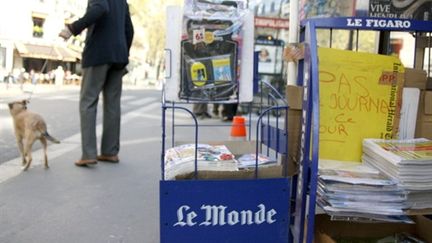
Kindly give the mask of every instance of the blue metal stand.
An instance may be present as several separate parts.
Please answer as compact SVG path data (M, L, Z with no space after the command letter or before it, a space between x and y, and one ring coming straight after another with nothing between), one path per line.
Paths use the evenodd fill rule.
M291 228L294 239L294 242L313 242L315 221L315 215L318 169L319 139L319 77L318 73L319 67L319 61L317 55L317 46L316 29L323 29L369 30L383 31L424 32L432 33L432 26L431 22L401 19L368 18L351 17L346 18L332 18L312 19L308 20L303 24L305 27L304 39L305 45L305 55L303 75L303 81L305 98L303 105L303 116L302 121L303 125L302 136L301 164L298 176L296 197L295 202L295 208L293 214L295 219ZM304 226L306 222L307 227Z
M198 173L197 151L199 124L195 116L191 111L177 103L167 102L163 97L162 102L162 142L161 165L162 171L160 185L160 239L162 243L227 242L239 243L244 242L267 243L285 243L290 242L292 237L289 232L289 228L291 217L291 178L287 177L268 179L259 179L258 153L263 151L262 145L267 146L267 155L272 149L278 155L288 155L288 135L284 127L278 127L280 117L276 117L275 127L270 122L270 112L275 111L286 113L289 107L285 105L279 105L268 107L263 111L258 119L256 129L255 169L253 179L235 180L198 180ZM165 169L164 165L166 129L166 112L169 108L173 110L172 125L172 131L174 131L174 110L180 110L189 114L193 119L195 151L194 180L165 180ZM278 92L270 97L283 98ZM171 147L174 146L174 135Z

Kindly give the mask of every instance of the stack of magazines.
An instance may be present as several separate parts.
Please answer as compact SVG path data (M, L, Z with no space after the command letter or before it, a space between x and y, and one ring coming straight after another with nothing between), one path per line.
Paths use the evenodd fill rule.
M334 220L344 220L364 222L413 222L409 218L404 215L406 196L405 192L398 187L396 181L385 176L375 169L360 163L354 163L342 161L330 161L320 160L317 196L318 194L318 203Z
M365 164L373 166L391 178L398 181L398 186L407 192L407 203L410 209L425 209L432 208L432 140L421 138L415 139L399 140L364 139L363 143L363 155L362 159Z
M197 167L198 171L237 171L238 169L236 161L234 160L234 156L225 145L220 145L198 144L197 147ZM195 144L185 144L168 149L165 154L165 179L169 180L174 179L178 175L191 173L195 171Z

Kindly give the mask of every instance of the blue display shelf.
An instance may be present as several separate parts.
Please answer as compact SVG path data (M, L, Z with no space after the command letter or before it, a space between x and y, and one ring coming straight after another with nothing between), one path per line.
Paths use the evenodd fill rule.
M404 19L371 18L365 17L340 17L338 18L323 18L309 19L302 23L304 30L302 37L305 44L305 57L303 65L298 65L304 69L299 71L301 79L298 82L303 84L304 90L303 116L302 121L303 125L302 136L302 156L299 170L297 190L293 215L295 215L291 229L293 236L293 242L313 242L315 227L315 213L316 209L318 168L319 140L319 114L320 110L319 101L319 61L317 55L317 29L334 29L357 30L392 31L417 33L432 32L432 22Z

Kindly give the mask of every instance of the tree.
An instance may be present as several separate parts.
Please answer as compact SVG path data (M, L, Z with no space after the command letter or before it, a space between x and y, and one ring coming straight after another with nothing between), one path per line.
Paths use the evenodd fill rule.
M136 35L134 39L133 47L135 51L139 56L133 57L132 58L137 59L141 62L148 63L151 67L155 69L156 77L159 78L162 68L164 60L165 32L166 34L166 7L169 5L179 5L184 1L180 0L161 0L157 1L149 0L130 0L130 7Z

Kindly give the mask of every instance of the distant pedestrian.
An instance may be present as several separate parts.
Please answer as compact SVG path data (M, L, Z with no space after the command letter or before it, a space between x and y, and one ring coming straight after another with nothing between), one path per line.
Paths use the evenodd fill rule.
M195 103L197 104L193 104L193 112L195 115L196 116L201 119L211 118L211 116L208 112L208 104L206 103Z
M86 12L83 17L65 27L59 35L67 40L71 35L79 35L85 28L87 31L84 50L82 56L83 78L81 84L80 102L79 103L81 127L82 153L81 159L74 163L78 166L83 166L94 164L98 161L119 162L118 154L120 147L120 101L122 89L122 78L125 73L134 32L126 0L89 0ZM96 120L99 93L103 92L103 130L100 155L97 155Z
M235 116L237 112L238 104L236 103L232 104L223 104L223 108L221 113L222 115L222 120L225 121L232 121L234 116Z
M214 103L213 105L212 112L215 117L218 117L219 115L219 106L221 106L217 103Z
M62 66L58 66L56 70L54 72L54 81L55 85L63 85L64 81L65 73ZM51 77L50 78L51 80Z
M34 86L35 85L37 84L39 75L32 69L31 68L30 74L31 82Z

